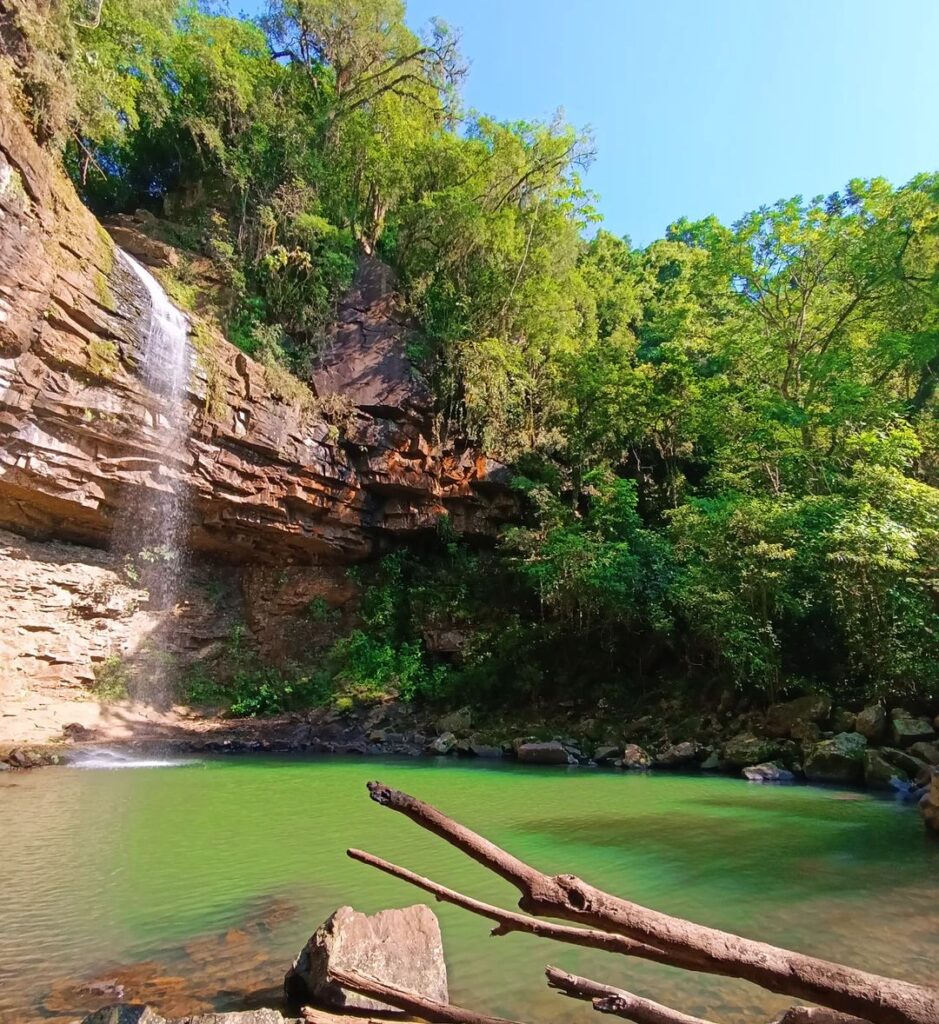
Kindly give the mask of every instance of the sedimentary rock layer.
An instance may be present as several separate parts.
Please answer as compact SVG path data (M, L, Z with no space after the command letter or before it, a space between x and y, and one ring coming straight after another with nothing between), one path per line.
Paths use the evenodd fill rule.
M187 410L189 441L181 450L165 451L162 399L145 388L136 374L149 310L140 284L118 258L111 238L84 206L52 158L38 147L0 86L0 525L26 534L106 546L122 510L146 507L146 499L181 476L189 489L192 513L191 546L233 562L350 562L381 550L398 537L433 528L440 516L447 513L458 533L491 537L512 507L496 467L468 446L441 447L433 441L424 390L412 382L404 353L407 326L397 314L389 283L374 265L365 265L333 333L333 344L316 379L322 394L340 392L352 409L341 430L315 411L315 403L280 398L265 369L220 337L196 330ZM123 225L117 233L126 244L130 236Z

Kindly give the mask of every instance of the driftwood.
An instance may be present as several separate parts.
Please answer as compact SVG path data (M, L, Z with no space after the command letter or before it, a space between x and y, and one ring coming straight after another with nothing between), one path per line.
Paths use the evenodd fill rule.
M820 1008L794 1007L779 1019L785 1024L858 1024L857 1018L870 1024L939 1024L939 990L880 976L666 915L599 890L573 875L547 876L421 800L377 782L367 784L372 800L400 813L457 848L516 887L521 895L518 906L529 914L561 918L590 927L578 928L544 922L485 904L361 851L349 850L352 857L418 886L439 897L498 923L492 934L518 931L651 960L690 970L744 979L770 991L819 1004ZM626 992L583 979L575 979L606 991L605 996L583 994L582 998L614 1000L596 1008L630 1018L641 1024L702 1024L706 1023Z
M604 1013L620 1016L640 1024L713 1024L708 1021L682 1013L629 992L564 972L557 968L548 966L545 971L549 986L560 990L563 994L579 999L591 1001L594 1009Z
M428 999L418 994L395 987L357 973L330 968L329 973L330 978L345 988L396 1007L433 1024L519 1024L515 1022L478 1013L449 1004Z

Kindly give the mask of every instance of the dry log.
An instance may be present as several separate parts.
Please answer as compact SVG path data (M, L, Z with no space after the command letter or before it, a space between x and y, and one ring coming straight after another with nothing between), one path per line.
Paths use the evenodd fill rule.
M439 900L453 904L497 923L491 934L497 936L519 932L570 944L638 957L667 965L692 967L692 962L682 963L679 956L619 935L592 929L586 929L548 922L491 905L467 896L383 859L361 850L350 849L346 851L349 857L405 881L433 895Z
M431 1024L519 1024L515 1022L478 1013L447 1003L441 1003L354 972L335 969L329 969L330 978L345 988L396 1007Z
M630 992L567 973L555 967L548 966L545 972L550 986L573 998L591 1001L594 1008L601 1012L619 1016L639 1024L712 1024L712 1022L682 1013L658 1003L636 995Z
M744 979L771 991L791 996L878 1024L939 1024L939 990L876 975L673 917L606 893L571 875L550 876L538 871L421 800L377 782L369 782L368 789L373 800L400 813L457 848L514 885L521 892L520 907L532 914L563 918L618 934L673 955L675 966Z

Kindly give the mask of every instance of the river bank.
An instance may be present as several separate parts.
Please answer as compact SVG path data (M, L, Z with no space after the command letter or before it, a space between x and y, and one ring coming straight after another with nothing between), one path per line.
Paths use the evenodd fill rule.
M816 693L758 710L727 694L716 710L691 714L674 698L639 707L628 718L601 704L588 709L575 704L504 714L463 708L441 715L395 701L344 708L317 708L308 712L267 718L238 719L179 706L161 710L127 702L100 707L88 725L72 720L42 743L19 742L0 736L0 762L13 769L72 762L103 746L131 754L238 754L284 752L370 756L444 757L497 760L556 766L595 765L631 771L700 771L739 776L755 781L837 784L892 792L922 806L931 825L934 807L929 793L939 772L939 716L931 716L929 708L910 709L872 705L855 710L833 707L829 697Z

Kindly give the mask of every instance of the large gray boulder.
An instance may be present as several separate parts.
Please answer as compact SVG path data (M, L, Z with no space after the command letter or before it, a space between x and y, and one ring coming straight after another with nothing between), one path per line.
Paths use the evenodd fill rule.
M918 758L933 766L939 765L939 743L921 742L916 742L909 749L909 753Z
M867 745L866 739L858 733L840 733L830 739L825 740L812 747L806 756L804 767L805 777L811 781L839 783L861 783L864 775L864 755Z
M769 735L781 738L789 738L793 726L799 722L809 722L820 723L827 719L831 711L831 698L823 694L810 694L788 702L772 705L767 711L764 728Z
M880 752L887 761L903 771L908 776L915 779L923 768L926 767L926 761L915 756L910 752L888 747L882 747Z
M908 775L886 759L880 751L873 749L869 749L864 752L864 781L870 788L893 788L894 780L906 781Z
M518 760L525 763L555 765L578 764L577 758L568 752L567 748L560 741L550 741L546 742L522 742L515 747Z
M284 978L285 998L294 1006L310 1000L331 1006L384 1011L392 1008L380 1002L344 989L328 977L331 969L352 971L441 1003L448 1003L448 987L441 935L437 918L429 907L420 903L406 908L381 911L373 915L362 914L347 906L339 908L312 936Z
M782 782L793 782L795 778L794 773L771 762L759 764L742 768L742 774L748 781L781 783Z
M909 712L902 709L894 709L891 714L890 739L894 746L906 747L920 741L930 741L935 738L935 732L930 721L926 718L915 716Z
M659 753L655 759L655 767L672 768L690 767L697 765L705 755L702 747L695 741L690 740L674 744Z
M879 705L873 705L864 709L858 714L855 725L856 731L862 735L871 743L877 743L882 739L886 731L887 720L884 708Z
M728 740L723 749L723 760L731 767L741 769L745 767L773 760L779 754L780 744L776 741L755 736L750 733L741 733Z

